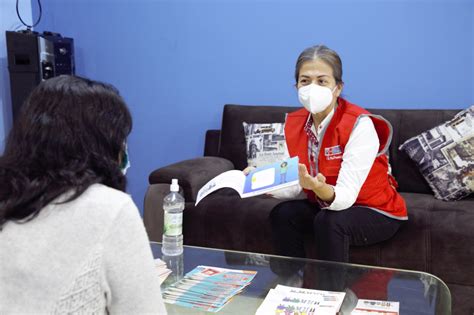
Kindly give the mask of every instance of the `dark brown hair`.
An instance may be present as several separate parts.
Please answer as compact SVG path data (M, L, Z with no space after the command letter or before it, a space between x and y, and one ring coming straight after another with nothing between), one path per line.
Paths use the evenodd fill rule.
M132 119L125 103L115 88L110 85L74 76L60 76L44 81L35 88L23 105L23 108L8 137L4 154L0 159L0 227L9 220L23 222L29 221L39 214L41 209L63 193L71 191L72 195L65 203L78 197L92 184L99 183L121 190L125 190L126 180L120 169L119 156L123 151L125 141L132 128Z

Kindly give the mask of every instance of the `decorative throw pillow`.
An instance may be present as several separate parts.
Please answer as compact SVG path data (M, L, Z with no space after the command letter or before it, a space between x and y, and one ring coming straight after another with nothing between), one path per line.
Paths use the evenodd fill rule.
M284 123L255 123L251 124L243 122L244 131L246 140L247 156L247 161L249 166L259 167L285 159L287 152L284 130Z
M423 133L404 142L398 149L404 150L418 166L422 174L432 189L436 198L447 201L454 200L458 200L471 194L474 190L474 105L469 108L460 112L452 119Z

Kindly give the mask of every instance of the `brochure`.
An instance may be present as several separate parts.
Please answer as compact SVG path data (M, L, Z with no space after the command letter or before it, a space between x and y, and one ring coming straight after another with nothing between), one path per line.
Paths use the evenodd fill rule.
M204 185L199 191L197 195L196 205L205 197L213 192L222 188L231 188L237 191L241 198L245 198L263 194L282 188L299 184L298 169L298 157L294 157L271 164L260 167L253 170L246 176L242 171L236 170L227 171L217 176Z
M158 258L159 259L155 259L155 267L156 267L158 271L158 275L160 284L164 282L168 276L168 275L172 273L173 272L169 269L167 267L166 263L162 260Z
M296 314L319 315L334 315L338 313L344 300L345 292L337 292L316 290L291 287L281 285L277 285L276 289L271 289L258 309L255 315L276 314Z
M204 266L198 266L188 273L185 276L181 281L167 288L163 293L163 298L166 303L179 305L199 310L216 312L223 308L230 299L235 295L241 292L251 281L256 275L257 271L227 269L223 268Z
M351 313L351 315L399 315L399 302L385 301L371 300L367 300L359 299L355 309Z

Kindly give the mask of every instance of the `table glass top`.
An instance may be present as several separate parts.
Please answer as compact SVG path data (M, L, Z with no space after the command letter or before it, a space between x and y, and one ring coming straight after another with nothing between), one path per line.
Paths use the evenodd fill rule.
M430 274L421 272L324 261L294 258L262 254L188 246L184 246L184 253L179 256L162 256L160 243L151 242L151 246L154 257L164 259L172 272L161 286L163 290L168 286L178 281L188 272L199 265L203 265L234 269L258 271L251 284L235 297L218 314L254 314L271 288L279 284L297 287L330 291L345 291L346 295L341 310L341 314L349 314L356 304L358 299L393 301L400 301L400 314L440 314L447 315L451 314L451 296L448 288L442 280ZM200 313L195 310L174 305L166 304L169 314L209 314L209 312Z

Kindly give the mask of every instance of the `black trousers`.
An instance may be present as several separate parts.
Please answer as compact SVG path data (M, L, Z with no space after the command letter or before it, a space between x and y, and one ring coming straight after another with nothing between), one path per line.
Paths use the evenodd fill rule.
M345 210L337 211L320 209L316 204L311 203L307 200L290 200L279 204L272 211L270 215L274 244L277 254L285 256L298 257L305 257L304 238L305 234L311 233L314 235L318 250L318 259L342 262L349 262L349 245L361 246L373 244L389 239L396 233L403 221L390 218L371 209L365 207L355 206Z

